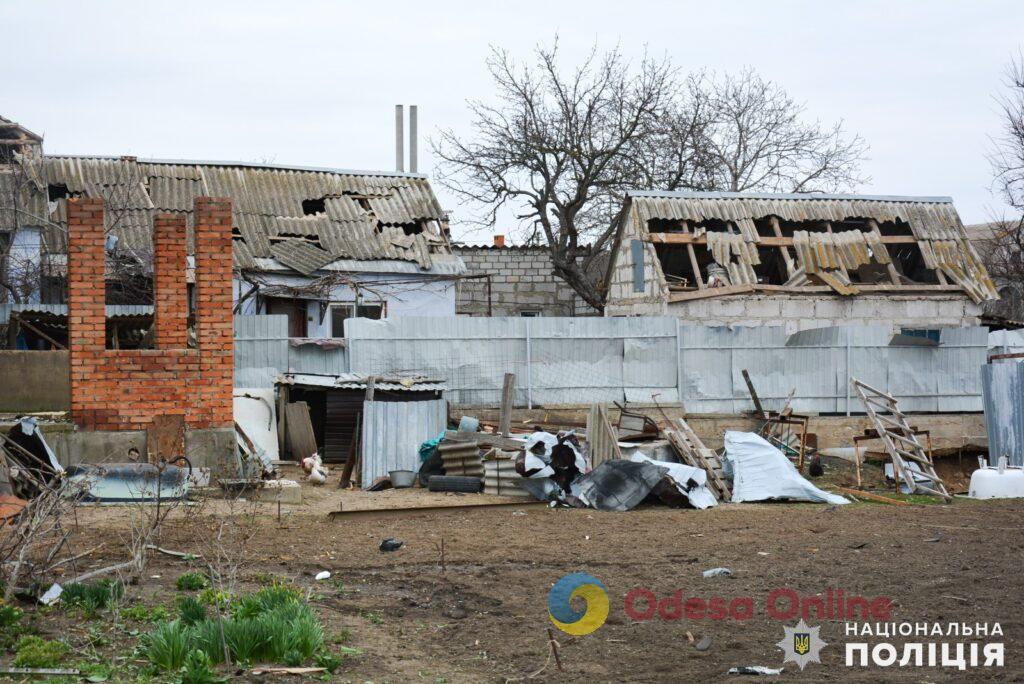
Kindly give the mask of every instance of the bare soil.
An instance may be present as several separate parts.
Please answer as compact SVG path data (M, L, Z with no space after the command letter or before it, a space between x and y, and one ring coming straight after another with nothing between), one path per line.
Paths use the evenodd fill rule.
M744 680L726 673L730 667L752 665L783 667L783 654L775 645L797 618L779 621L766 614L766 596L775 588L789 588L803 597L820 595L830 587L868 597L891 597L893 622L1001 623L1005 648L1004 668L847 668L845 662L843 620L811 618L826 642L821 663L810 664L802 673L790 662L781 676L752 678L756 681L1023 681L1021 569L1024 546L1019 524L1024 501L977 502L958 498L953 504L896 506L862 503L836 507L814 504L737 504L701 511L646 507L625 514L525 505L507 508L328 519L343 498L345 509L490 502L484 495L432 495L418 489L377 493L343 492L330 486L306 489L307 501L276 518L276 505L261 504L259 527L241 572L242 586L253 589L273 576L308 588L329 632L363 653L348 658L333 680L388 682L620 681L635 682ZM574 637L554 630L547 614L546 596L554 581L570 572L590 572L606 585L611 605L607 623L590 635ZM751 619L631 620L624 608L625 594L641 586L664 598L681 589L683 597L751 597L754 609ZM66 570L68 575L123 560L127 509L113 507L83 508L75 548L81 551L104 542L104 549ZM106 629L110 654L127 654L136 642L130 630L73 619L59 609L35 620L44 635L79 643ZM144 580L128 589L128 599L171 606L177 576L197 563L154 554ZM163 546L188 552L205 524L213 529L224 502L213 502L197 518L175 511L160 540ZM552 628L560 645L561 672L549 657L548 628ZM389 536L406 542L396 553L381 553L377 545ZM729 567L732 577L702 578L703 569ZM687 633L698 641L707 634L713 640L708 651L697 651ZM316 582L312 576L323 569L334 574L328 582ZM443 539L445 552L443 570L439 548Z

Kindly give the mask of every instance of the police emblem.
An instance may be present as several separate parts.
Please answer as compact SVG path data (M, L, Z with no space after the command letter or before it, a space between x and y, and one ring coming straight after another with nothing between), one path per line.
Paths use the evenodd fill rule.
M795 627L784 627L785 636L777 645L785 654L784 662L794 662L802 671L809 662L820 662L820 650L827 645L819 636L820 627L809 627L802 618Z

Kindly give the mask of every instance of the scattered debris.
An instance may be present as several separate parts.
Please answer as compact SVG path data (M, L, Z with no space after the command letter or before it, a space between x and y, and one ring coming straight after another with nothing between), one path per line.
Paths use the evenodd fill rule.
M59 600L63 592L63 587L57 583L53 583L39 598L39 603L48 606L52 605Z
M704 635L695 645L694 647L697 651L704 652L709 650L712 645L713 641L712 637L709 635Z
M382 552L391 552L396 551L404 546L404 541L399 541L393 538L385 538L380 544L378 549Z
M316 574L314 578L317 581L323 581L331 577L331 572L324 570L326 571L321 571Z
M784 670L781 668L771 668L763 666L742 666L728 669L728 674L733 675L749 675L772 676L781 674Z
M718 567L703 571L701 575L705 578L709 578L723 576L730 576L734 573L728 568L724 567Z

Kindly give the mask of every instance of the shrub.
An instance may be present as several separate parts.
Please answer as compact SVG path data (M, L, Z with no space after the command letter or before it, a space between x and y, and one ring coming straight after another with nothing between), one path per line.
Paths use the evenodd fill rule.
M0 605L0 629L7 630L13 628L20 620L23 614L23 610L11 605Z
M208 579L204 573L192 571L184 573L177 578L176 585L177 589L183 591L195 591L207 588L209 584Z
M48 641L36 636L23 636L16 644L16 654L12 664L16 667L35 668L54 668L58 666L69 651L68 646L61 641Z

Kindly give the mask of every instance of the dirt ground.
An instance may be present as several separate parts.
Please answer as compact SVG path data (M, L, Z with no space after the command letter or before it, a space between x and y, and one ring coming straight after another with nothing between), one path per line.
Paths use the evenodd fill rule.
M330 487L305 488L306 503L284 508L281 523L274 504L258 505L258 533L249 544L239 578L241 588L253 588L273 577L308 588L329 633L363 654L348 657L333 681L382 682L625 681L643 682L753 679L763 681L1023 681L1021 567L1024 551L1018 520L1024 512L1024 501L979 502L957 498L953 504L896 506L860 503L837 507L818 504L735 504L702 511L647 507L623 514L519 504L508 508L327 518L343 500L345 510L491 502L482 495L431 495L421 490L343 493ZM820 595L829 587L868 597L891 597L893 622L1001 623L1006 656L1003 668L848 668L844 664L845 637L842 620L811 618L826 643L821 660L799 671L775 645L796 619L776 620L766 613L766 596L774 589L791 589L803 597ZM570 572L588 572L605 583L611 604L607 622L591 635L571 636L555 630L563 672L549 656L547 594L555 580ZM751 619L632 620L625 611L625 595L635 588L646 588L662 599L681 589L683 597L752 598ZM122 507L82 508L76 549L103 544L102 550L79 562L77 572L122 560L129 510ZM176 576L199 563L156 554L142 582L128 588L128 599L153 604L173 605ZM163 530L162 546L197 553L196 539L215 527L227 504L215 501L196 512L174 511ZM36 621L45 636L76 640L97 627L63 619L55 612ZM727 676L730 666L786 667L781 677ZM406 542L397 552L382 553L377 546L387 536ZM131 651L132 637L110 634L113 650ZM731 577L702 578L703 569L730 567ZM709 635L711 648L698 652L687 633L697 641ZM323 569L332 572L331 580L318 582L312 576ZM439 549L444 540L444 569Z

